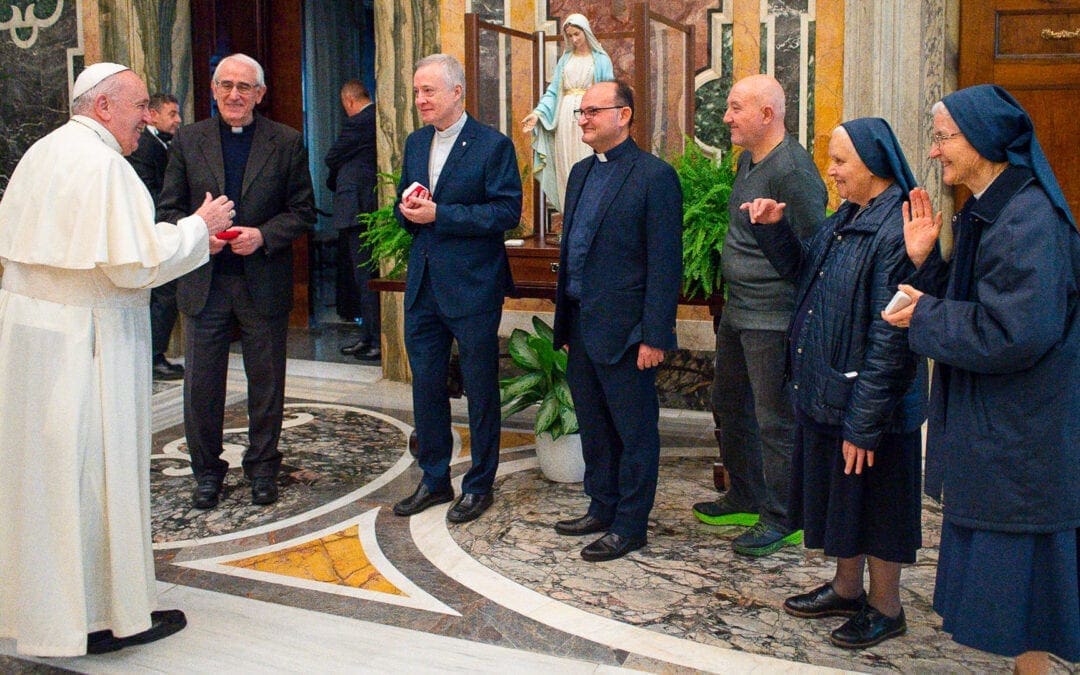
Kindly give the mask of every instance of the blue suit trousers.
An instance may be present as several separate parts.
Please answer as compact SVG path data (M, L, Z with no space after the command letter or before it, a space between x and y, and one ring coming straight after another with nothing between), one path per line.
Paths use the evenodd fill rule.
M405 312L405 341L413 377L413 403L417 438L419 446L418 462L424 473L423 480L431 490L440 490L450 485L449 468L453 446L450 403L447 388L448 369L452 342L457 339L464 387L468 402L472 466L463 479L462 492L480 494L491 491L498 465L501 418L498 378L498 331L502 308L463 317L449 317L441 310L426 270L416 300Z

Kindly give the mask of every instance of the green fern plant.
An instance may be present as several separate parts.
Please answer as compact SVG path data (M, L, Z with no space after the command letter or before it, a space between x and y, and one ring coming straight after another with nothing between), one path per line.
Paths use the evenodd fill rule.
M735 175L733 153L720 163L708 157L692 139L687 139L682 153L670 161L679 176L683 194L683 296L688 297L709 297L720 291L721 254L729 223L728 204Z
M500 388L503 419L533 405L539 404L534 430L537 435L546 432L550 434L553 440L567 434L576 433L579 429L575 409L566 378L567 352L553 348L553 330L548 324L535 315L532 319L534 333L515 328L509 339L508 348L512 360L524 373L518 376L500 380Z
M412 235L399 224L394 212L395 198L391 198L388 202L375 211L358 215L358 221L366 228L360 235L361 243L371 248L373 260L386 261L391 265L385 276L393 280L404 275L412 241ZM401 176L393 173L378 173L379 185L389 185L394 196Z

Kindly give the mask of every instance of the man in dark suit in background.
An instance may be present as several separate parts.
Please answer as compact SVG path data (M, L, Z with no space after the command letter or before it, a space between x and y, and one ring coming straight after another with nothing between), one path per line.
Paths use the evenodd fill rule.
M333 227L339 233L336 257L337 279L336 306L340 317L348 321L360 320L360 333L355 343L340 348L343 354L353 354L357 359L373 361L381 358L379 293L368 288L367 283L377 269L377 261L372 260L370 246L361 246L359 236L364 229L357 220L357 215L377 210L375 110L368 91L359 80L349 80L341 88L341 103L348 117L339 135L324 160L330 172L327 179L327 188L334 192L333 205Z
M137 149L127 157L150 193L156 206L159 200L168 158L168 145L181 123L178 100L174 95L166 93L156 93L150 97L148 106L151 121L141 133ZM183 365L169 363L165 355L177 316L176 295L176 281L151 289L150 308L151 330L154 379L173 380L182 378L184 373Z
M409 258L405 297L405 341L413 376L413 404L419 449L418 462L425 473L414 493L393 506L396 515L409 516L455 498L448 471L453 446L447 376L452 339L458 341L464 388L468 396L472 466L463 479L461 496L446 515L450 522L466 522L476 518L493 503L492 488L499 456L500 408L498 381L498 332L504 296L513 288L504 243L504 232L518 225L522 206L522 187L513 143L506 136L474 120L464 112L465 80L461 64L449 54L434 54L419 61L414 74L414 99L424 126L407 137L399 192L417 182L425 189L416 194L411 191L398 205L398 220L414 237Z
M677 175L669 165L637 147L630 135L634 104L632 90L622 81L597 83L587 90L576 113L584 142L596 153L574 165L568 178L563 243L560 258L554 331L556 348L568 347L567 378L576 407L586 467L584 488L591 501L585 516L557 522L554 530L569 537L607 531L580 552L585 561L604 561L618 558L645 545L648 515L654 502L660 451L656 367L664 360L664 350L676 348L676 315L682 272L682 193Z
M292 242L310 228L315 220L312 187L303 139L297 131L253 113L266 91L263 69L254 59L240 53L223 58L214 74L212 88L220 115L183 128L173 142L158 211L159 220L172 221L191 210L208 193L228 195L236 205L234 238L210 238L211 262L178 279L178 306L186 316L184 406L185 431L196 483L192 505L203 510L217 505L228 463L221 459L225 390L230 344L235 328L239 328L248 388L249 445L242 466L252 485L252 504L272 504L278 497L276 478L282 460L278 447L283 412L288 318L292 303Z

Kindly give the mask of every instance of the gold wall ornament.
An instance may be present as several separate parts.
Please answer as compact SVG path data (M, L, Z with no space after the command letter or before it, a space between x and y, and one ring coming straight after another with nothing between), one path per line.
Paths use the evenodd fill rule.
M1080 29L1066 30L1055 30L1048 28L1043 28L1040 34L1044 40L1063 40L1076 39L1080 38Z
M40 29L48 28L57 22L61 15L63 7L63 0L57 0L51 15L46 18L41 18L36 15L35 10L37 3L30 3L23 11L13 3L8 4L11 12L11 18L0 22L0 30L9 30L12 40L16 46L25 49L29 49L35 44ZM18 33L19 29L28 29L32 32L26 40L20 38Z

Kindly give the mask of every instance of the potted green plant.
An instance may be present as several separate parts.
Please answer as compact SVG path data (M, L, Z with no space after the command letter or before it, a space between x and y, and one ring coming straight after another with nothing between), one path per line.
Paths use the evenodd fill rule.
M728 204L735 175L734 156L731 152L725 160L719 161L706 155L693 139L687 139L682 154L672 158L671 163L678 175L684 196L683 213L683 294L687 297L709 297L722 291L720 273L721 254L729 223Z
M385 262L390 266L384 277L391 279L397 279L404 275L412 241L412 235L399 225L394 212L395 201L391 198L380 208L370 213L359 214L358 221L366 228L359 236L364 245L371 247L373 260ZM395 190L400 177L391 173L379 173L378 177L380 184L389 186L391 190Z
M503 419L534 405L539 405L534 426L537 455L542 473L551 480L558 482L580 482L584 477L584 467L577 418L566 377L567 355L565 351L554 349L552 327L535 315L532 319L534 333L515 328L509 339L508 348L511 360L524 372L517 376L500 380Z

